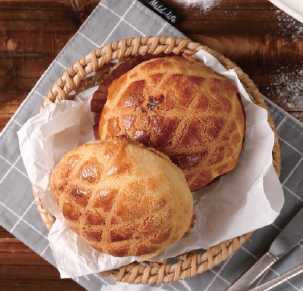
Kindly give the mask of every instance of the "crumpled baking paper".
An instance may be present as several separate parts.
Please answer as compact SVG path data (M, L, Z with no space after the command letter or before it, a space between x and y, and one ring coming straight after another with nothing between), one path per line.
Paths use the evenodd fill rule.
M278 215L282 207L284 200L282 188L272 165L272 151L274 143L274 134L267 121L267 111L253 103L234 70L226 70L212 55L201 49L195 57L217 72L232 80L240 92L246 115L246 130L245 141L238 165L235 170L222 177L216 182L198 192L194 193L196 218L195 223L189 234L177 242L153 260L157 261L176 256L189 251L202 248L206 249L221 242L252 231L272 223ZM81 240L78 235L68 228L48 188L50 175L53 168L65 152L79 145L93 140L93 115L90 111L90 100L93 92L98 88L94 87L80 93L74 101L64 101L46 106L41 112L27 121L18 133L21 154L29 177L44 206L56 217L56 221L50 230L48 237L51 249L58 269L62 278L72 278L117 268L136 260L136 257L115 257L98 252Z

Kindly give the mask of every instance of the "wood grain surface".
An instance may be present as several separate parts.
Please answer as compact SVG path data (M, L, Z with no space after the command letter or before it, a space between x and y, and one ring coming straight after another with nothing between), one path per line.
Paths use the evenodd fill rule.
M224 0L207 13L196 7L186 7L175 0L162 0L168 5L175 9L181 19L177 26L182 31L194 40L199 41L221 52L239 64L252 78L263 93L299 119L303 120L303 26L277 9L265 0ZM70 37L74 34L79 26L97 2L86 0L78 1L0 0L0 130L2 129L45 69ZM0 227L0 290L23 290L83 290L79 286L70 280L60 280L56 270Z

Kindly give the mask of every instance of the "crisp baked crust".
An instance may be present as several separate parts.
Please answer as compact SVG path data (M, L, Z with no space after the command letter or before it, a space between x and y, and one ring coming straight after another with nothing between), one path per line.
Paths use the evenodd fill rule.
M192 192L208 184L216 178L234 169L238 161L242 147L245 131L245 122L244 113L237 89L230 80L216 73L201 63L192 59L174 56L151 59L138 65L114 81L109 88L107 100L102 112L99 124L99 135L101 140L105 140L110 137L123 136L129 139L139 141L148 146L152 146L166 154L183 170Z
M70 227L80 235L85 241L98 250L117 256L143 256L147 258L159 253L179 239L189 230L193 213L193 205L192 196L183 173L167 158L139 145L129 143L121 138L100 143L83 145L67 153L57 165L52 173L51 182L51 189L64 216Z

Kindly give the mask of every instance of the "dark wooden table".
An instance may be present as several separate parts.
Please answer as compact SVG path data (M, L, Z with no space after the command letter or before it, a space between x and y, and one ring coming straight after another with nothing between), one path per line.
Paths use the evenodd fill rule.
M281 12L265 0L224 0L212 10L206 13L197 8L189 8L182 5L173 0L162 0L177 11L181 18L177 26L182 31L192 38L220 51L240 65L252 78L263 93L299 119L303 120L303 26ZM41 74L66 42L75 32L83 20L94 6L97 1L63 1L21 0L17 1L5 0L0 0L0 130L2 129ZM60 280L56 270L2 228L0 228L0 290L62 290L83 290L79 286L70 280Z

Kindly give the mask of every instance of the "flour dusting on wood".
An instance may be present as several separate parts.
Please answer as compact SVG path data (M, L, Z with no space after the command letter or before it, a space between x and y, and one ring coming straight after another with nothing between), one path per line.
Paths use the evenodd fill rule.
M283 103L287 108L291 110L296 108L303 109L303 62L299 62L295 64L282 65L276 70L274 75L269 86L270 95L275 96L279 99L279 103ZM286 14L280 10L277 10L276 15L276 19L278 23L280 35L289 39L289 42L302 42L303 38L303 24Z
M292 17L280 10L276 10L276 18L280 31L279 31L281 35L290 37L293 41L294 40L300 37L302 38L303 36L303 24L298 21Z
M178 1L186 4L190 6L200 7L202 9L200 10L206 11L210 10L221 2L223 0L178 0Z
M270 87L269 89L272 95L279 97L280 102L284 103L288 109L303 108L303 66L301 66L294 68L287 66L282 66L276 70L275 74L271 81Z

